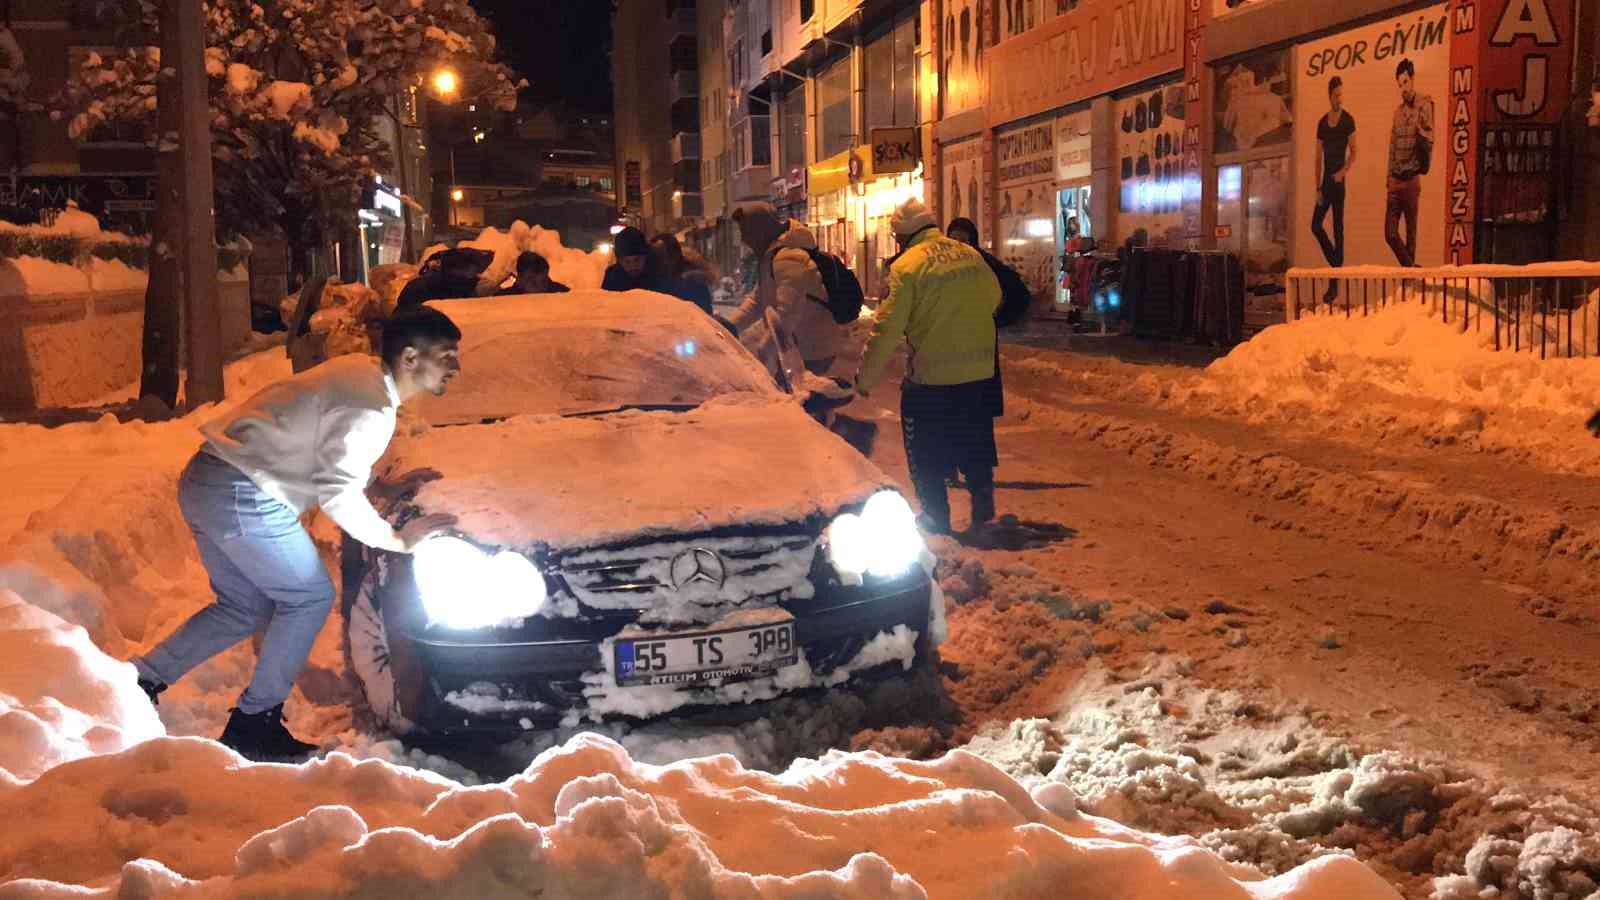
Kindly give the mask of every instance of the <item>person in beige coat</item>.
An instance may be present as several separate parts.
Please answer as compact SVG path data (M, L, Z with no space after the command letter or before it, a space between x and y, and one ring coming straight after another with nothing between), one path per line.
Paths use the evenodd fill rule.
M827 306L827 295L820 272L807 251L817 249L815 237L801 222L781 221L769 203L751 203L738 208L733 217L740 229L742 241L755 253L759 264L756 289L729 318L742 336L750 335L745 344L772 369L778 366L774 344L793 343L804 361L805 369L820 376L829 372L846 338L845 330L835 322ZM773 311L782 334L768 335L762 326L769 310Z

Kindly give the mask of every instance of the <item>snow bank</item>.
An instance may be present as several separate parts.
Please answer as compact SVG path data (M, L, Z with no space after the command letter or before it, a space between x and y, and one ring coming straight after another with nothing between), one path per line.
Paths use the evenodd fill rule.
M1207 369L1207 377L1217 390L1229 390L1331 413L1362 400L1370 403L1374 394L1442 402L1457 406L1546 412L1558 416L1587 418L1600 398L1600 361L1573 359L1541 359L1492 349L1493 332L1462 331L1439 320L1426 303L1394 303L1364 318L1335 315L1308 316L1292 324L1268 329Z
M133 666L110 659L92 644L86 632L26 602L13 591L0 589L0 793L8 782L27 781L60 764L93 755L117 752L164 733L163 727L137 684Z
M174 896L200 886L214 895L346 896L401 891L407 896L556 898L618 896L922 898L1058 897L1068 884L1075 899L1386 900L1399 896L1354 860L1332 856L1269 880L1227 863L1189 839L1150 837L1077 812L1069 790L1057 784L1030 793L994 766L959 750L931 763L833 752L775 775L746 770L728 755L694 759L660 767L636 763L619 744L587 734L541 755L519 776L495 785L466 789L433 775L338 755L300 766L249 765L214 743L185 739L155 739L124 753L60 766L5 797L40 825L0 834L0 865L16 897L84 896L72 886L95 884L98 896Z
M587 252L563 246L559 232L517 220L506 232L490 227L483 230L475 240L462 242L459 246L491 251L495 254L493 262L480 277L480 284L492 291L515 274L516 257L522 252L533 251L544 257L551 267L550 276L552 280L566 285L574 291L599 289L610 260L608 255L597 251Z

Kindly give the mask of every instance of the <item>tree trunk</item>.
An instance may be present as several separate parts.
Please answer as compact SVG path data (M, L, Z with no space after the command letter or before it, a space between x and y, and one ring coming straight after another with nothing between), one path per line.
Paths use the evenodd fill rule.
M176 55L163 54L163 65L177 68L181 99L179 137L182 178L183 227L179 254L189 363L185 399L189 409L223 400L223 355L215 232L209 96L205 59L204 13L201 0L167 0L163 9L176 9L176 29L162 21L163 46L178 45ZM175 31L176 41L167 40L168 31Z
M178 137L181 122L177 70L164 65L157 77L158 129L157 152L157 193L143 325L142 361L140 398L156 398L169 410L176 409L180 378L181 294L179 250L183 237L180 192L183 174ZM161 39L163 60L177 58L177 3L162 4Z

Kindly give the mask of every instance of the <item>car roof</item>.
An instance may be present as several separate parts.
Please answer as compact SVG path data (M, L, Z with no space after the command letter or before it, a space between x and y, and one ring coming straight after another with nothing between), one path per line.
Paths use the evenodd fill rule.
M432 301L428 304L449 316L458 326L491 325L498 322L563 323L603 325L607 322L636 325L646 322L679 325L685 328L723 328L717 321L707 316L695 305L672 296L648 291L621 292L593 290L561 293L516 295Z

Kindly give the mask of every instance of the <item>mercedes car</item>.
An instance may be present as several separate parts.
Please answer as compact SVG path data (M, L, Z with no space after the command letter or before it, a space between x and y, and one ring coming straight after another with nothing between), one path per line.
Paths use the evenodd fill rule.
M376 720L396 733L510 732L619 717L640 719L691 708L754 704L798 691L831 689L921 665L944 635L943 601L931 576L933 563L907 502L884 473L807 411L807 398L755 358L723 324L689 304L651 293L578 293L433 302L460 326L462 370L443 397L424 397L402 410L395 439L379 470L383 479L426 467L438 477L380 509L396 527L420 514L453 513L458 525L407 554L362 549L347 555L347 647L349 662Z

